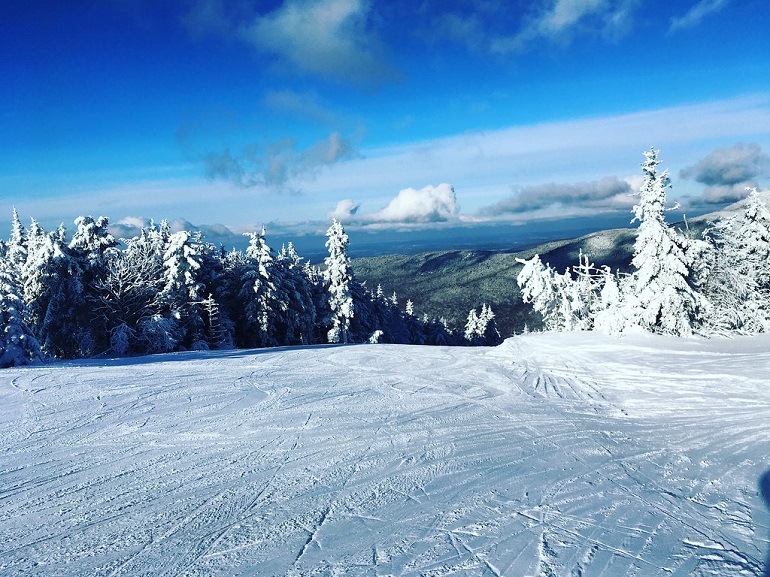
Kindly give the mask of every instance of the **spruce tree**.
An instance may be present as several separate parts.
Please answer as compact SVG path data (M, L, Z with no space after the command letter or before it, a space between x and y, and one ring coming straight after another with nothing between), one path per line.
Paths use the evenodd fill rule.
M698 291L693 278L694 264L688 254L690 240L679 234L666 224L664 216L666 209L666 194L670 186L668 171L658 172L658 150L645 151L645 161L642 166L644 174L644 181L638 193L639 201L634 207L634 221L640 221L632 261L634 273L628 277L623 289L623 298L628 307L628 316L631 322L648 331L681 336L690 335L699 323L708 305L707 301Z
M354 280L350 262L347 252L349 239L341 223L334 219L332 224L326 232L328 239L325 243L329 253L325 260L324 277L329 295L329 304L331 311L331 325L327 335L329 343L347 343L350 338L350 326L354 313L352 286Z
M279 343L276 339L275 322L276 279L274 269L274 259L272 250L265 241L265 232L264 227L260 233L248 233L250 239L246 254L247 264L242 273L239 297L243 305L244 322L246 328L244 332L247 345L261 347L274 346Z

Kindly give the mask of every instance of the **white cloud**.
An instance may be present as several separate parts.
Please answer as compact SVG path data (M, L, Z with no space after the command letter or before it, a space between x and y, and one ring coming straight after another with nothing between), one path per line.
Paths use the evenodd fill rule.
M333 212L329 213L329 217L345 223L360 226L380 228L384 225L427 225L458 221L460 209L454 189L451 185L443 183L436 186L428 185L420 189L410 188L403 189L379 211L365 213L359 211L361 204L348 199L339 202Z
M434 187L429 185L420 189L408 188L404 189L381 210L370 217L374 220L387 222L426 223L443 222L457 218L459 211L455 191L451 185L445 183Z
M681 17L672 19L669 30L669 32L674 32L680 29L694 27L698 25L702 19L712 13L718 12L729 4L732 0L700 0Z
M371 28L368 2L361 0L287 0L284 4L264 16L257 16L253 22L241 28L239 36L258 50L276 56L299 71L327 78L334 78L355 84L376 85L393 79L396 75L385 59L381 45Z
M350 199L346 199L339 202L333 211L329 213L328 217L331 219L335 219L341 222L348 222L354 219L361 205Z

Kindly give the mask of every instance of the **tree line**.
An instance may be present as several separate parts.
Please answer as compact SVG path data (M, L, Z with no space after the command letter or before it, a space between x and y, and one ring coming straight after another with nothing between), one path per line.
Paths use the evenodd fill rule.
M63 225L48 233L33 219L26 229L14 208L10 238L0 244L0 368L24 364L42 358L68 359L101 355L138 355L176 351L339 343L375 342L438 345L492 345L501 342L491 309L484 304L479 315L473 308L464 331L452 330L443 319L417 315L410 300L402 310L395 293L387 297L379 285L374 291L355 279L347 252L349 239L341 224L335 220L327 231L328 256L322 266L315 266L299 256L291 242L276 253L267 243L265 230L249 234L248 249L227 251L205 241L201 234L187 231L172 232L166 221L144 227L136 237L119 241L108 232L108 218L84 216L75 219L76 231L69 237Z
M611 334L621 334L636 330L677 336L727 334L753 334L770 331L770 212L756 188L750 189L744 209L733 216L710 223L700 239L669 226L665 220L667 190L671 187L668 171L659 172L658 150L646 151L642 167L644 178L634 210L634 220L639 222L630 272L611 271L607 266L597 267L581 252L578 264L562 273L543 263L538 254L528 260L517 259L524 265L517 278L524 302L529 303L542 319L542 328L549 330L597 330Z

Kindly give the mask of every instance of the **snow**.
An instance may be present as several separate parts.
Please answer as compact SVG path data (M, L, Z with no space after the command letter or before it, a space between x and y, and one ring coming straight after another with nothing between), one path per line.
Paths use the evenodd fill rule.
M758 482L770 466L770 336L704 340L642 335L614 338L592 333L525 334L488 349L369 345L181 353L133 359L89 360L0 371L0 575L209 575L398 575L619 576L759 575L766 568L770 519Z

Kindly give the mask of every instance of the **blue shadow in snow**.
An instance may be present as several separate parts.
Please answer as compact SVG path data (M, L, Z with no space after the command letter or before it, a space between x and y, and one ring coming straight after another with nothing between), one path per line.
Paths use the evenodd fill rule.
M765 502L765 504L770 510L770 470L768 470L759 478L759 486L761 494ZM770 577L770 539L769 542L767 556L764 570L762 574L763 577Z
M283 351L312 350L357 346L369 346L361 343L349 344L325 344L303 345L246 349L223 349L203 351L186 351L122 357L92 357L80 359L56 361L55 360L33 366L65 367L70 366L124 366L141 364L164 363L194 360L208 360L242 358L251 357Z

